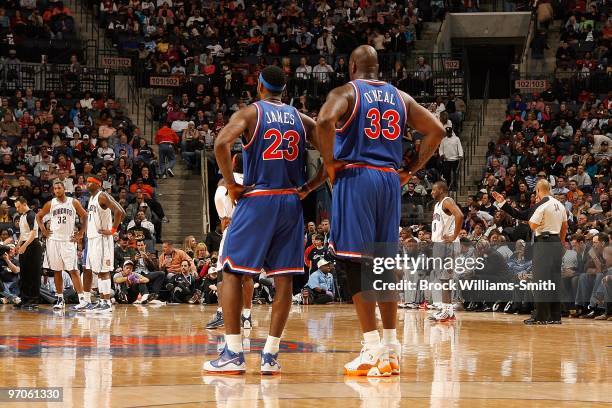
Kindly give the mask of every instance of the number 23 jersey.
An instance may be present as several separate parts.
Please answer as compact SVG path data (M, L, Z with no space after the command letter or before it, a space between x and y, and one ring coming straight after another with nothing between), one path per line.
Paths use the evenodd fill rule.
M258 114L258 120L251 140L245 144L243 152L244 164L244 185L253 186L257 189L283 189L300 187L305 181L305 129L298 111L293 107L285 104L262 100L254 103Z

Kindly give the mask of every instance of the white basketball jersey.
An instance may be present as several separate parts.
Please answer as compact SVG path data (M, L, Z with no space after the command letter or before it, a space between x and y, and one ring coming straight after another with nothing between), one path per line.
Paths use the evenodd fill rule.
M234 210L234 205L228 194L228 189L224 186L218 186L216 191L214 200L217 212L220 218L231 218ZM243 175L238 173L234 173L234 178L238 184L242 184L243 180Z
M432 232L431 236L432 242L443 242L443 235L453 235L455 230L455 218L452 214L450 215L446 214L443 208L443 202L451 197L446 197L439 202L435 204L433 213L432 226ZM458 237L457 239L454 241L458 241Z
M87 238L96 238L102 235L98 232L101 229L112 229L112 213L110 209L111 208L103 209L99 203L99 197L102 191L99 191L96 195L90 198L88 205L88 215Z
M72 198L66 197L64 202L61 202L58 198L53 198L51 202L50 217L51 215L50 228L51 234L50 239L60 241L70 241L73 235L76 222L76 211L74 207Z

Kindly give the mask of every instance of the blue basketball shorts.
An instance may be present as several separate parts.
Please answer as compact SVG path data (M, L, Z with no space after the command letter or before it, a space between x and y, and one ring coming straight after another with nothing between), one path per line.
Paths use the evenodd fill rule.
M246 193L238 202L233 214L231 223L228 228L221 256L222 270L240 274L258 275L263 269L269 275L304 274L303 260L304 246L304 228L302 204L294 188L284 190L256 190Z
M373 252L381 252L377 249L381 247L397 248L399 239L399 231L401 211L401 192L399 176L395 169L377 167L364 164L350 164L338 174L333 187L332 198L332 212L330 245L337 256L341 258L360 258L373 256Z

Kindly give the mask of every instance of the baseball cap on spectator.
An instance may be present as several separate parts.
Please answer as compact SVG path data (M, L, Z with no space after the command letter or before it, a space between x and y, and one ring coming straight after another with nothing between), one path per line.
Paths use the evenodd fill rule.
M91 137L87 134L84 134L82 137L83 140L89 140L90 138Z
M324 258L322 259L320 259L317 264L317 267L320 268L325 265L329 264L330 262Z
M129 264L133 266L134 266L134 262L133 261L128 259L129 260L125 260L123 264L123 266L125 266Z

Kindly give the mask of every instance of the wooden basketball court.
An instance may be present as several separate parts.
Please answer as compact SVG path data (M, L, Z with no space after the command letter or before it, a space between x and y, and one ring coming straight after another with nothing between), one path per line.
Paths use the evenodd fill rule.
M361 338L352 305L293 306L281 348L283 375L269 378L259 376L259 352L264 346L270 314L270 306L256 306L253 310L254 326L244 344L247 355L247 375L235 377L202 376L202 361L216 354L224 331L202 329L216 308L188 305L146 306L116 306L112 317L90 317L69 313L60 316L44 306L38 311L15 311L9 306L0 306L0 387L63 387L63 403L14 403L0 402L0 406L43 407L271 407L491 407L609 407L612 403L612 327L610 323L566 319L561 326L523 326L521 316L487 313L460 313L454 324L429 324L424 311L401 312L398 334L403 345L402 376L382 379L349 378L342 376L342 366L359 352Z

